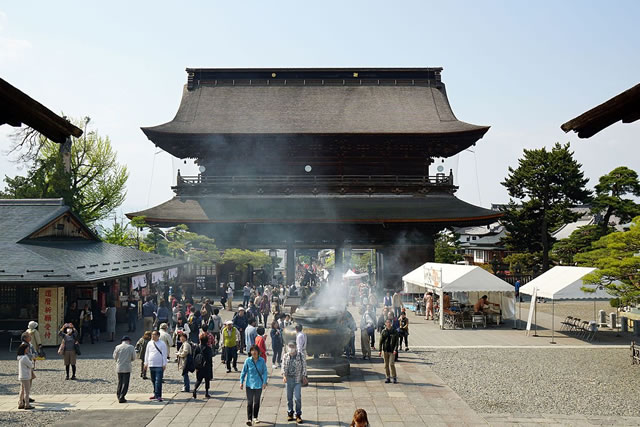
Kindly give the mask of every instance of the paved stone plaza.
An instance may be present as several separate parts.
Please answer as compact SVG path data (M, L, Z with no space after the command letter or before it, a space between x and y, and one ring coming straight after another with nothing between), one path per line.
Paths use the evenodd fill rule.
M348 425L355 408L364 408L368 413L372 426L519 425L585 425L589 424L640 425L640 418L613 416L585 416L580 414L518 413L486 413L474 410L435 373L433 363L447 363L437 359L438 353L428 349L466 347L525 347L540 348L549 347L546 329L540 331L541 337L525 337L523 331L513 330L508 326L497 329L475 330L441 331L434 324L410 313L411 326L410 343L417 351L402 352L397 366L399 384L385 384L382 358L374 357L372 361L354 360L350 377L341 383L311 384L303 390L303 425ZM118 404L114 393L84 394L38 394L38 378L33 386L37 409L28 416L37 418L37 414L43 411L70 411L71 415L61 416L60 424L68 425L145 425L234 426L243 425L246 420L246 404L244 391L239 388L239 372L226 373L217 357L210 399L204 399L202 387L199 398L194 401L188 393L178 393L180 383L174 378L167 382L163 403L149 402L148 393L130 392L127 404ZM261 425L295 425L286 421L286 398L284 385L277 372L271 377L263 399L260 415ZM21 412L16 409L17 395L3 393L0 397L0 411L13 414ZM561 337L557 346L588 350L593 345L573 338ZM625 338L618 342L607 336L594 345L623 345ZM0 380L3 384L14 381L14 377L2 376ZM114 367L110 363L105 368L110 376ZM6 360L0 363L13 365L14 361ZM45 370L39 376L52 375ZM548 319L541 315L542 325ZM176 364L170 364L168 369L174 369ZM228 318L230 313L225 311L223 315ZM239 369L244 358L239 359ZM106 349L112 346L101 344Z

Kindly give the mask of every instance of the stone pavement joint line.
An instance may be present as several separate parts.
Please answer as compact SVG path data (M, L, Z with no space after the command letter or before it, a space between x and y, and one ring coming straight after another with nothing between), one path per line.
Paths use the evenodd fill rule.
M160 408L168 404L175 394L166 394L163 402L152 401L148 399L150 393L129 393L127 396L127 403L121 404L113 392L113 394L70 394L48 395L31 395L36 401L33 405L38 409L42 410L63 411L86 410L128 410ZM13 411L18 411L17 395L0 395L0 412Z

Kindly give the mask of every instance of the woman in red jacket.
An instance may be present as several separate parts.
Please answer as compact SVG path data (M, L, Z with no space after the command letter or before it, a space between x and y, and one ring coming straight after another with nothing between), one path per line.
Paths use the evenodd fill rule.
M262 357L265 361L266 362L267 361L266 348L266 339L264 336L265 332L265 328L261 326L257 328L257 336L255 341L255 345L260 349L260 357Z

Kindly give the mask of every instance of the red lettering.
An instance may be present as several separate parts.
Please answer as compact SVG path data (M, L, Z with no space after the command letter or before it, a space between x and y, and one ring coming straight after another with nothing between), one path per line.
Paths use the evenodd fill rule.
M51 298L45 298L45 305L51 305Z
M47 330L44 334L44 337L47 339L51 338L51 333L48 331Z
M46 306L48 307L45 307L45 313L51 313L52 311L51 307L50 306Z
M52 291L50 290L45 290L45 296L47 297L51 297L52 295Z

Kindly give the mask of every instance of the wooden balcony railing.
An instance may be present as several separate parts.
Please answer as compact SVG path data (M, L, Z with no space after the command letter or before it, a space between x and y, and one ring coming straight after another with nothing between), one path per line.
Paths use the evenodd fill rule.
M182 176L178 173L177 184L173 189L179 194L205 194L209 193L248 194L374 194L398 194L409 193L423 194L435 190L453 192L456 188L453 179L453 173L430 176L374 175L300 175L278 176Z

